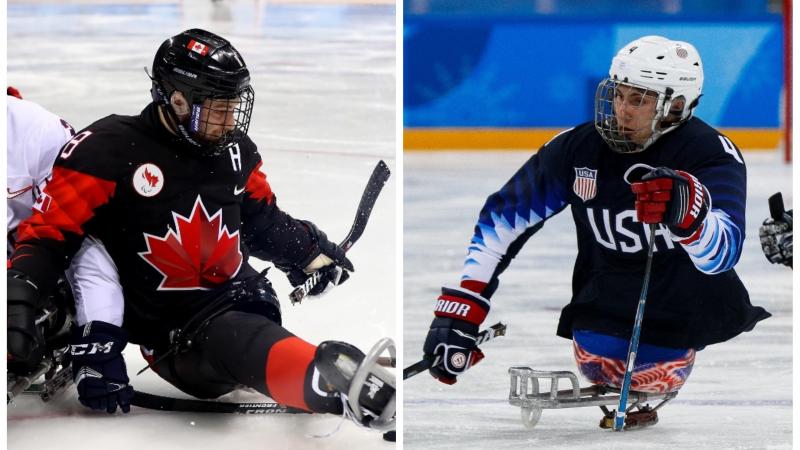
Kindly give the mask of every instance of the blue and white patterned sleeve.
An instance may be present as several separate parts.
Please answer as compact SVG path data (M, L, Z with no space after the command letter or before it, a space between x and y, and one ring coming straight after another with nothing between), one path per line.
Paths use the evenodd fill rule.
M732 269L739 260L745 235L746 179L746 167L739 151L727 137L720 135L715 142L711 142L707 145L722 146L723 151L718 158L693 173L708 190L711 198L711 207L699 232L687 239L680 242L698 270L707 274L717 274Z
M489 196L480 212L464 265L461 278L461 286L481 294L488 299L497 287L497 278L531 235L540 229L544 221L567 207L567 181L562 168L564 161L564 138L559 135L528 160L499 191Z

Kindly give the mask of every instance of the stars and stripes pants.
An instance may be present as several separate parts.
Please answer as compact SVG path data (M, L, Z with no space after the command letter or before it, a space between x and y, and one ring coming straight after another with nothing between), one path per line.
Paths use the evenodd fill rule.
M636 361L631 384L631 390L652 393L663 393L676 391L681 388L691 373L696 353L695 349L669 349L642 343ZM575 332L573 338L573 346L576 362L582 374L593 384L603 384L619 388L624 377L628 342L627 340L590 332Z

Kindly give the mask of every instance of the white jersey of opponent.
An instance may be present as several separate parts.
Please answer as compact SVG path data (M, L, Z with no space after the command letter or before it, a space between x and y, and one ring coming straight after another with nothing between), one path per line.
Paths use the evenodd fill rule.
M41 191L49 180L54 162L62 146L72 138L74 131L67 122L35 103L7 95L7 257L12 253L18 225L32 214L32 209ZM121 326L124 308L124 301L116 267L100 241L87 236L66 274L75 296L78 324L82 325L90 321L98 320Z

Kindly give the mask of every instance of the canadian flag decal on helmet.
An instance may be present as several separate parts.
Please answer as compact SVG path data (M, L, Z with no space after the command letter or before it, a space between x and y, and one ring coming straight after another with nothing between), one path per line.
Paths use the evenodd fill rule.
M187 48L196 53L200 54L201 56L205 56L209 50L208 46L193 39L188 43Z
M163 237L143 233L148 250L138 254L164 277L157 290L207 290L215 287L235 276L241 266L243 258L240 247L239 230L231 234L222 223L222 210L217 211L213 216L209 215L199 195L188 218L173 212L174 229L170 228Z

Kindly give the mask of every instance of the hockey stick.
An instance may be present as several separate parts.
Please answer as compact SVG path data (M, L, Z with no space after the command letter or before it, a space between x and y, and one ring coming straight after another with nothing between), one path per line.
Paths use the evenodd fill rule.
M627 355L626 370L622 385L620 391L619 405L617 410L613 429L616 431L622 431L626 414L628 396L630 389L633 371L638 350L640 334L651 271L654 248L656 224L650 224L649 228L650 232L648 246L648 251L643 282L636 313L631 338Z
M347 252L363 233L366 225L378 196L391 174L389 169L385 162L381 160L377 164L372 173L365 188L360 201L353 224L348 234L340 244L343 250ZM293 305L302 301L313 288L317 285L321 278L321 272L317 271L309 275L305 282L294 289L289 296L290 300Z
M782 194L779 192L772 195L768 200L770 215L773 220L778 221L784 220L784 216L785 210Z
M312 412L271 402L236 403L189 399L180 399L135 391L131 404L138 407L156 410L178 412L213 413L254 414L308 414ZM377 361L379 365L386 367L394 367L396 360L386 357L379 357Z
M403 379L405 380L433 367L440 363L441 356L438 355L434 358L425 358L407 367L403 371ZM476 347L496 337L504 336L507 328L505 324L498 322L498 323L479 333L476 340Z
M277 403L235 403L173 398L135 391L130 405L148 409L177 412L212 413L259 414L310 414L309 411L282 405Z

